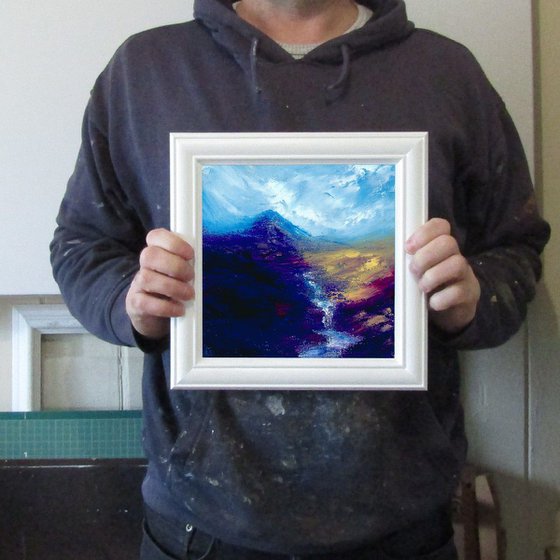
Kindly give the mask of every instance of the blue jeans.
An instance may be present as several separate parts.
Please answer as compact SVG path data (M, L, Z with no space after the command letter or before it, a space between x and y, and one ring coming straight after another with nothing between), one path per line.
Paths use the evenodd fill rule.
M164 518L147 507L145 513L144 533L141 550L140 560L398 560L457 560L457 553L453 540L453 533L450 516L445 512L415 525L409 529L390 536L379 543L363 548L343 553L318 554L297 556L293 555L272 554L231 545L214 538L190 525L180 525Z

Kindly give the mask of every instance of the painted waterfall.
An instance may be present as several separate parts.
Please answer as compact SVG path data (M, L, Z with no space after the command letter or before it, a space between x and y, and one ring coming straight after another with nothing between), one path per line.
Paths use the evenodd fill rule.
M205 165L202 170L203 357L393 358L394 354L394 293L395 165L305 164Z

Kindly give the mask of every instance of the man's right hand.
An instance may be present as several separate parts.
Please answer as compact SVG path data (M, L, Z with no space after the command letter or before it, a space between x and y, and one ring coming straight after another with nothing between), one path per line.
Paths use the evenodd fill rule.
M146 239L147 246L140 255L140 268L133 280L126 297L126 310L136 331L143 336L154 340L163 338L169 331L169 318L183 316L185 309L185 303L194 297L194 289L191 282L194 276L192 260L194 256L193 248L179 236L165 229L156 229L149 232Z

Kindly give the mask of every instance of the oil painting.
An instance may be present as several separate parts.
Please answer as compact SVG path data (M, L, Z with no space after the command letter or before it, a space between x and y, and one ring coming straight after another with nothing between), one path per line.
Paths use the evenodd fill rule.
M202 169L203 357L215 357L388 358L394 356L394 234L395 228L394 165L286 164L282 165L207 165Z
M404 241L427 217L427 132L366 133L177 133L170 134L170 228L191 244L194 250L194 299L187 302L184 316L172 319L170 338L170 385L172 389L347 390L425 390L427 386L427 317L425 300L409 270Z

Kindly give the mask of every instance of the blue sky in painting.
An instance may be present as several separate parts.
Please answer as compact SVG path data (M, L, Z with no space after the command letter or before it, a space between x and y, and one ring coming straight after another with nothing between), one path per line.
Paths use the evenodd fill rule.
M204 231L211 233L223 233L244 229L250 219L267 210L274 210L286 219L315 236L320 236L333 241L348 241L361 238L371 238L394 235L395 203L394 197L395 165L343 165L339 164L271 165L266 164L252 165L205 165L202 172L202 203Z

